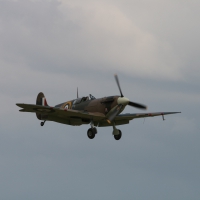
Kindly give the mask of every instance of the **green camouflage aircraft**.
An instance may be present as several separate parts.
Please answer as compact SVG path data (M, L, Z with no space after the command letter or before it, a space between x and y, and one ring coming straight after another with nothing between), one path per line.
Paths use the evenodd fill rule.
M124 97L120 86L118 77L119 76L115 75L115 79L119 89L121 96L112 96L100 98L96 99L95 97L91 95L80 98L78 96L78 88L77 91L77 99L72 100L59 104L54 107L49 106L43 93L41 91L38 95L36 101L36 105L29 104L25 104L17 103L16 105L22 108L20 111L23 112L31 112L36 113L37 119L42 120L41 125L42 127L46 121L52 121L69 125L75 126L79 126L83 124L90 124L91 128L88 129L87 134L90 139L93 139L97 133L96 127L113 126L113 134L115 139L118 140L122 137L122 132L116 128L116 124L117 125L129 124L129 121L138 118L142 118L158 116L162 116L164 121L164 115L180 113L181 112L166 112L146 113L120 114L124 109L127 105L141 109L146 109L148 108L144 105L130 101L128 98Z

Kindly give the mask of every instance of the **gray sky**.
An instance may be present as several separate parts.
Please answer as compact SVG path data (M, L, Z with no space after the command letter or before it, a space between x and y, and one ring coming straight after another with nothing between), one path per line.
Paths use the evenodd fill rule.
M199 89L200 65L199 54L200 50L199 1L171 0L123 0L104 0L100 1L92 0L54 0L50 1L32 0L0 0L0 101L1 105L0 146L0 192L2 200L69 199L113 199L118 200L125 199L150 200L161 199L166 200L177 199L186 200L190 199L197 200L200 195L200 164L199 155L200 151L199 116L200 98ZM121 141L115 141L112 135L112 128L98 128L98 133L94 140L88 140L86 133L89 126L74 127L48 122L41 128L34 114L24 113L19 113L15 103L35 103L36 96L41 90L45 94L49 104L54 105L76 97L76 88L79 87L79 94L84 96L90 93L97 97L120 94L113 78L115 72L119 76L122 89L125 96L134 101L148 105L148 112L167 111L182 111L179 115L166 116L166 121L162 122L162 117L132 120L129 125L119 126L123 133ZM124 112L136 113L141 111L128 106Z

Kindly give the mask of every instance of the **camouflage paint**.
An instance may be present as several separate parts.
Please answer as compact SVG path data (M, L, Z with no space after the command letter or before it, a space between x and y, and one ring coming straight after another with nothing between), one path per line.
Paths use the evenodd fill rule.
M117 105L117 100L119 96L112 96L110 97L106 97L97 99L89 100L89 98L88 97L84 97L68 101L61 104L56 105L55 107L64 108L62 109L66 108L67 105L68 107L67 109L77 110L81 111L92 112L98 112L106 115L111 109ZM86 99L84 98L88 99L85 101L81 101L82 99ZM80 103L76 103L77 100L80 100ZM120 114L122 111L121 109Z
M36 100L36 105L48 106L46 99L43 93L41 92L40 92L37 97ZM46 120L48 117L48 115L43 115L39 113L36 112L36 115L39 120Z

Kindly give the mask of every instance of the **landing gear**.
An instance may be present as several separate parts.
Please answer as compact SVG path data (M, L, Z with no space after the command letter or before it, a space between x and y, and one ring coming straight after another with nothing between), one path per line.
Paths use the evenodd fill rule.
M96 127L93 127L92 130L96 135L97 133L97 131Z
M97 133L97 130L95 126L94 125L94 124L92 119L90 123L91 127L92 128L88 129L87 134L90 139L93 139Z
M96 133L97 133L97 129L95 127L93 128L88 129L87 134L90 139L93 139L94 138Z
M39 124L42 126L44 126L44 125L46 121L42 122Z
M113 133L115 140L120 140L122 135L122 134L121 130L117 129L115 125L115 123L113 123Z
M120 140L120 139L122 135L122 134L121 130L118 129L119 134L118 135L114 135L115 140Z

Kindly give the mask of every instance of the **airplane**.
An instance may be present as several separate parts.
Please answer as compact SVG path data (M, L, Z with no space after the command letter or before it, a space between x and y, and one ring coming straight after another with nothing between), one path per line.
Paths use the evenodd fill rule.
M53 107L49 106L45 97L42 92L39 93L36 100L36 105L31 104L27 104L17 103L16 105L23 109L20 110L20 112L31 112L36 113L37 118L43 121L39 124L43 127L46 121L53 121L59 123L75 126L79 126L85 124L90 124L91 128L89 128L87 132L87 136L91 139L93 139L97 133L97 127L101 127L112 126L113 130L112 134L116 140L120 140L122 136L121 130L117 129L116 126L119 125L129 124L129 121L138 118L142 118L158 116L162 116L164 121L164 115L175 114L182 112L161 112L149 113L119 114L124 110L127 105L141 109L148 109L145 105L131 101L123 95L120 85L119 80L117 75L115 75L115 80L119 89L120 95L110 96L96 99L93 95L86 96L79 98L78 93L78 87L77 90L77 98L57 105Z

